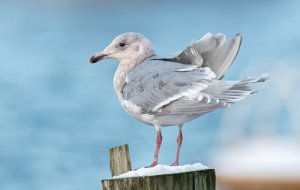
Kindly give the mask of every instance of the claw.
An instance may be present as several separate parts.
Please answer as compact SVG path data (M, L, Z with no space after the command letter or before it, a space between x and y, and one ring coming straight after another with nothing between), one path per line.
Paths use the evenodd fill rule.
M154 167L159 164L158 163L157 161L153 161L153 163L149 166L145 167L148 168Z

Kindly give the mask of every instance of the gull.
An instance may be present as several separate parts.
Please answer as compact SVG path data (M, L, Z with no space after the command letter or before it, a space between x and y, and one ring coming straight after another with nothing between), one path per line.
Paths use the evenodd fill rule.
M110 58L120 62L115 73L113 82L115 91L122 107L127 113L143 123L154 126L156 130L156 145L153 162L149 167L157 166L158 162L158 158L162 139L161 128L164 127L177 125L179 129L177 140L177 148L175 160L172 166L178 166L180 150L183 139L182 128L184 124L216 109L229 107L230 105L243 99L247 96L256 92L248 85L252 83L263 82L268 78L267 74L255 77L232 81L225 80L221 80L228 69L234 60L239 50L242 38L240 33L236 34L232 39L226 40L225 35L221 33L212 34L208 33L199 40L194 42L179 53L174 56L165 57L157 56L151 42L141 34L133 32L128 32L118 36L102 51L95 54L90 58L89 63L95 63L101 60Z

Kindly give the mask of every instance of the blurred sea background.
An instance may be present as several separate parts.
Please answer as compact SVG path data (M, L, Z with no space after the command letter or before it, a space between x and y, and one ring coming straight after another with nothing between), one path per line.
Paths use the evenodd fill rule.
M217 169L217 173L227 175L239 175L243 173L249 175L265 174L269 176L281 170L284 176L300 175L300 137L300 74L300 1L295 0L285 1L234 0L230 1L155 1L132 0L128 1L114 0L51 0L5 1L1 0L0 6L0 189L11 190L27 189L52 190L65 190L100 189L100 179L110 178L109 163L109 148L128 143L134 168L143 167L151 163L155 145L155 130L151 127L138 122L123 111L114 92L112 81L118 63L109 60L93 65L87 65L91 55L103 49L118 34L130 31L142 33L151 40L158 55L172 55L209 32L215 33L221 32L230 38L240 31L243 35L243 42L239 53L234 63L226 74L225 79L232 80L269 73L272 78L265 83L254 86L259 92L225 110L218 110L186 124L183 129L184 137L181 155L181 164L200 162ZM161 148L160 163L171 164L175 158L177 127L169 127L162 130L164 140Z

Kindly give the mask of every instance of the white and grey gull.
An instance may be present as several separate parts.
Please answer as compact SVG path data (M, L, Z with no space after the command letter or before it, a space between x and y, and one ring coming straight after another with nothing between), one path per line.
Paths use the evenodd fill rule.
M179 133L177 139L177 148L176 157L173 166L179 165L179 155L182 142L182 128L184 124L204 114L220 108L226 108L231 104L242 100L247 96L256 91L248 86L252 83L263 82L268 78L267 74L256 77L233 81L221 80L227 70L234 60L239 50L242 38L240 34L235 35L232 39L226 40L225 35L220 33L214 34L208 33L199 40L194 42L177 55L172 57L163 57L157 56L151 43L147 38L138 33L128 32L118 36L102 51L93 55L90 59L89 63L95 63L101 60L109 58L117 60L119 64L114 76L114 88L121 104L125 111L143 123L154 126L156 130L156 146L154 154L154 160L150 166L156 166L158 163L158 157L160 148L162 141L161 127L177 125L179 128Z

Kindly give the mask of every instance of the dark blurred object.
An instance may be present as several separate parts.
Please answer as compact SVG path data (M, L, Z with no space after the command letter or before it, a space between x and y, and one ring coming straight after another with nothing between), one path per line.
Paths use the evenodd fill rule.
M219 190L300 190L300 179L294 178L287 179L287 178L283 179L273 178L266 179L268 178L263 179L261 178L238 178L222 177L218 177L217 180L217 184L219 188Z

